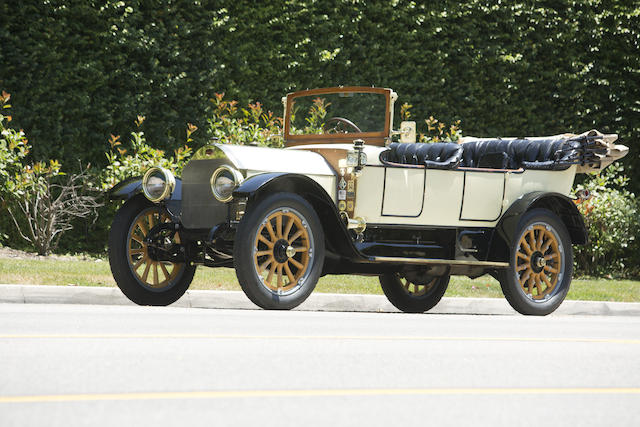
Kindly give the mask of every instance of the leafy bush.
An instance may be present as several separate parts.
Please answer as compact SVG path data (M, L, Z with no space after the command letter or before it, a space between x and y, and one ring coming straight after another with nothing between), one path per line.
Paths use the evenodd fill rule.
M245 145L250 144L254 145L278 147L282 146L282 118L276 116L270 111L264 111L261 102L249 103L247 108L238 108L238 102L234 100L230 101L224 100L224 93L216 93L212 100L213 110L207 121L208 125L208 134L222 143Z
M123 147L119 136L110 135L109 142L110 148L106 155L108 163L104 170L99 177L99 183L102 190L108 190L118 183L128 178L143 175L145 171L154 166L162 167L171 171L178 176L194 151L186 144L182 147L175 150L173 157L166 157L164 151L153 147L147 143L144 132L140 130L146 117L138 115L135 123L138 130L131 133L130 150ZM189 123L186 132L186 143L192 143L191 136L198 128Z
M7 211L19 236L30 244L41 255L46 255L55 249L62 234L72 228L71 222L75 218L84 218L94 213L99 206L97 195L92 194L90 181L87 170L65 177L58 160L30 163L26 160L31 147L23 131L17 131L4 125L13 119L0 113L0 199L3 209ZM9 101L10 95L3 91L0 97L0 102L3 110L10 108Z
M639 244L637 237L640 232L640 223L638 202L634 195L627 190L628 179L623 173L623 166L619 164L613 164L599 174L590 177L582 184L577 186L576 190L585 189L591 191L591 198L578 204L578 208L583 215L587 227L589 231L589 241L586 245L576 247L575 257L576 267L578 274L615 276L619 277L628 276L637 276L639 272L638 254Z

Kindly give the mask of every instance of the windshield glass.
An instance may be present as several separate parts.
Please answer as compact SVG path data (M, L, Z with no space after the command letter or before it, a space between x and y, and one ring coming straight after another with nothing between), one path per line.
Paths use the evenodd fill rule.
M385 128L386 98L384 94L374 93L343 92L315 95L293 97L290 113L290 124L289 135L318 135L356 133L382 132Z

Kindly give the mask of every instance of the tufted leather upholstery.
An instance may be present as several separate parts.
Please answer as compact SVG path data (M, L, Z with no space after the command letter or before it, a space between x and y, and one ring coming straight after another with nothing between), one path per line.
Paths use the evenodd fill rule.
M393 143L389 145L388 150L382 152L380 158L383 163L389 162L394 163L425 166L429 168L450 169L459 167L502 169L535 169L558 170L566 169L580 158L582 149L581 143L575 139L559 136L555 137L525 138L491 139L487 138L477 139L469 139L462 144L450 143Z
M425 166L429 168L446 169L452 169L458 166L462 158L463 146L453 143L393 143L388 146L389 149L381 153L381 161L395 163Z
M463 143L463 158L460 166L469 167L486 168L517 169L521 167L528 169L545 169L558 170L568 168L580 155L581 144L577 141L562 137L543 137L520 139L516 138L504 139L482 139L470 140Z

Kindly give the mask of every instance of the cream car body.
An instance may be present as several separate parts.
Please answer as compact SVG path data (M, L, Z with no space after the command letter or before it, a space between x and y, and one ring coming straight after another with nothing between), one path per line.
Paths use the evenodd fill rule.
M450 275L459 274L475 277L488 273L498 279L510 304L523 314L549 314L564 300L572 277L572 245L586 243L587 235L583 220L570 194L576 173L599 171L628 152L628 147L614 144L617 136L590 131L580 135L568 134L527 138L464 138L456 143L416 143L416 123L403 121L396 132L393 128L394 105L397 95L390 88L340 87L293 92L284 98L284 148L214 144L200 148L185 167L181 178L174 178L169 171L154 167L141 179L130 179L113 188L112 198L130 199L117 214L110 237L110 259L116 282L129 298L140 304L170 304L187 290L197 264L212 267L234 267L243 290L252 301L263 308L286 309L298 306L309 294L322 274L355 274L378 275L387 298L402 311L421 312L433 307L444 294Z

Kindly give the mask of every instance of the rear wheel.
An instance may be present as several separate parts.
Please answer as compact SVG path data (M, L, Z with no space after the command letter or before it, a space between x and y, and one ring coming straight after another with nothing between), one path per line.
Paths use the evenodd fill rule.
M511 247L509 268L500 272L499 276L502 289L507 300L512 307L521 314L530 315L546 315L556 310L565 298L569 290L573 272L573 252L569 235L562 221L552 212L545 209L535 209L528 212L521 218L516 235Z
M173 303L185 293L193 279L195 267L188 264L154 260L151 255L151 250L144 241L151 228L162 222L170 222L169 216L163 208L150 202L144 196L140 195L129 199L116 214L109 233L109 261L112 273L117 285L130 300L140 305L164 306ZM176 233L173 237L171 243L180 244L180 236Z
M440 301L447 289L450 277L448 274L443 276L428 276L410 279L398 273L387 273L379 277L380 282L384 293L388 299L395 307L404 312L411 313L421 313L429 310L435 306Z
M238 280L244 292L252 302L265 309L291 309L302 303L314 289L321 272L324 260L324 235L318 216L308 202L295 194L287 193L277 193L267 197L250 208L239 224L234 247L234 264Z

